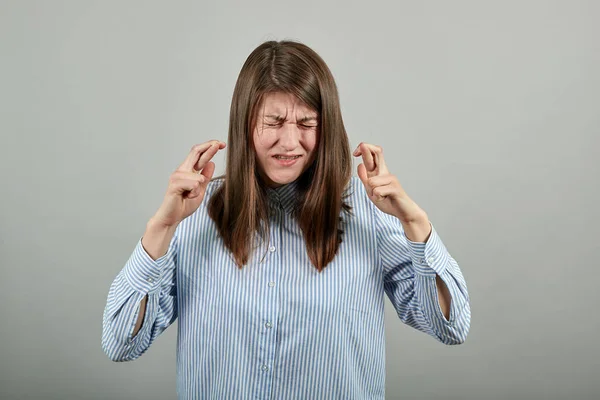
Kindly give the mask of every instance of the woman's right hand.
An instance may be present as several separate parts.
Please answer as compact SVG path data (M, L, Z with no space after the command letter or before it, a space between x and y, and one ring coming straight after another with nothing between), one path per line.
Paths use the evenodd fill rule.
M152 219L161 225L169 227L178 225L181 221L196 211L202 202L204 197L207 186L214 173L215 168L215 164L210 161L219 150L225 148L226 143L217 140L213 140L208 142L194 146L185 160L170 177L168 187L162 204Z

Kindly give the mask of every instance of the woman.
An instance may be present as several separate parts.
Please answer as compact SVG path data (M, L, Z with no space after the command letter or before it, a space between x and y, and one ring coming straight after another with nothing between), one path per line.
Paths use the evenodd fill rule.
M163 203L147 225L146 231L110 288L103 322L103 349L113 361L131 361L145 352L156 337L178 318L178 391L180 398L367 399L384 397L384 292L388 296L402 321L448 345L463 343L470 325L470 309L465 281L455 260L450 256L425 213L407 194L386 166L382 148L362 142L352 154L364 161L358 168L358 178L352 178L350 149L342 119L337 90L332 74L320 56L302 43L269 41L256 48L245 61L236 84L231 105L226 172L223 177L211 179L216 165L209 160L227 145L217 139L195 146L180 167L172 174Z

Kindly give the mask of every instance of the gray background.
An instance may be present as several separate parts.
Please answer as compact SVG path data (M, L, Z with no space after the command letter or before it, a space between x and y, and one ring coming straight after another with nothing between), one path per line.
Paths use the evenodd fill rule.
M387 398L392 399L587 399L600 396L598 289L599 186L600 70L600 4L594 1L296 1L206 2L162 1L0 1L0 172L2 187L0 214L0 398L175 399L175 324L140 359L130 363L113 363L100 351L101 320L109 285L123 266L150 217L159 206L170 174L195 144L214 138L226 140L229 104L236 77L247 55L265 39L299 39L319 52L331 68L338 83L345 122L353 147L363 140L383 146L390 170L398 176L405 189L428 213L452 255L459 261L469 286L473 317L470 335L463 346L447 347L401 324L387 303ZM219 173L223 171L223 155L216 158Z

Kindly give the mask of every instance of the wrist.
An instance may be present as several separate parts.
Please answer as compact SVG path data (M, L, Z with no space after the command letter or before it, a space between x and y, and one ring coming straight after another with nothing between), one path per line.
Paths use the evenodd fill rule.
M159 219L152 217L147 223L145 232L144 237L151 236L155 238L160 237L171 237L175 232L178 224L174 225L165 223Z
M394 216L400 220L403 225L413 225L426 224L428 221L428 217L425 211L420 207L416 203L410 199L405 199L398 202L395 208Z
M175 230L179 223L175 224L166 223L159 218L155 215L148 220L146 227L147 230L151 230L155 232Z
M419 243L423 243L427 242L432 230L430 222L426 215L416 216L405 221L402 221L403 228L406 236L408 240L414 242Z
M142 246L148 255L154 260L156 260L166 254L170 243L176 231L177 225L167 225L155 219L151 218L148 222L143 236L141 240Z

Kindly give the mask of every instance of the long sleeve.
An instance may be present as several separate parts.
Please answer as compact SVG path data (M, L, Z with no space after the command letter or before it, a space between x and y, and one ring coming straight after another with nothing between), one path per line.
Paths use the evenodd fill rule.
M155 261L150 257L143 247L140 239L125 266L118 274L110 287L103 316L102 347L109 358L114 361L131 361L141 356L158 336L177 319L176 273L175 268L177 261L177 232L170 243L167 253ZM143 325L135 337L132 336L139 311L141 302L147 294L148 298Z
M384 288L400 319L408 325L434 337L442 343L450 345L463 343L466 339L470 326L470 306L466 283L458 264L449 253L432 224L432 232L426 243L415 243L407 239L400 221L395 217L386 214L373 207L376 217L378 250L384 271ZM437 274L447 286L451 295L451 302L449 320L443 315L439 302L436 281Z

